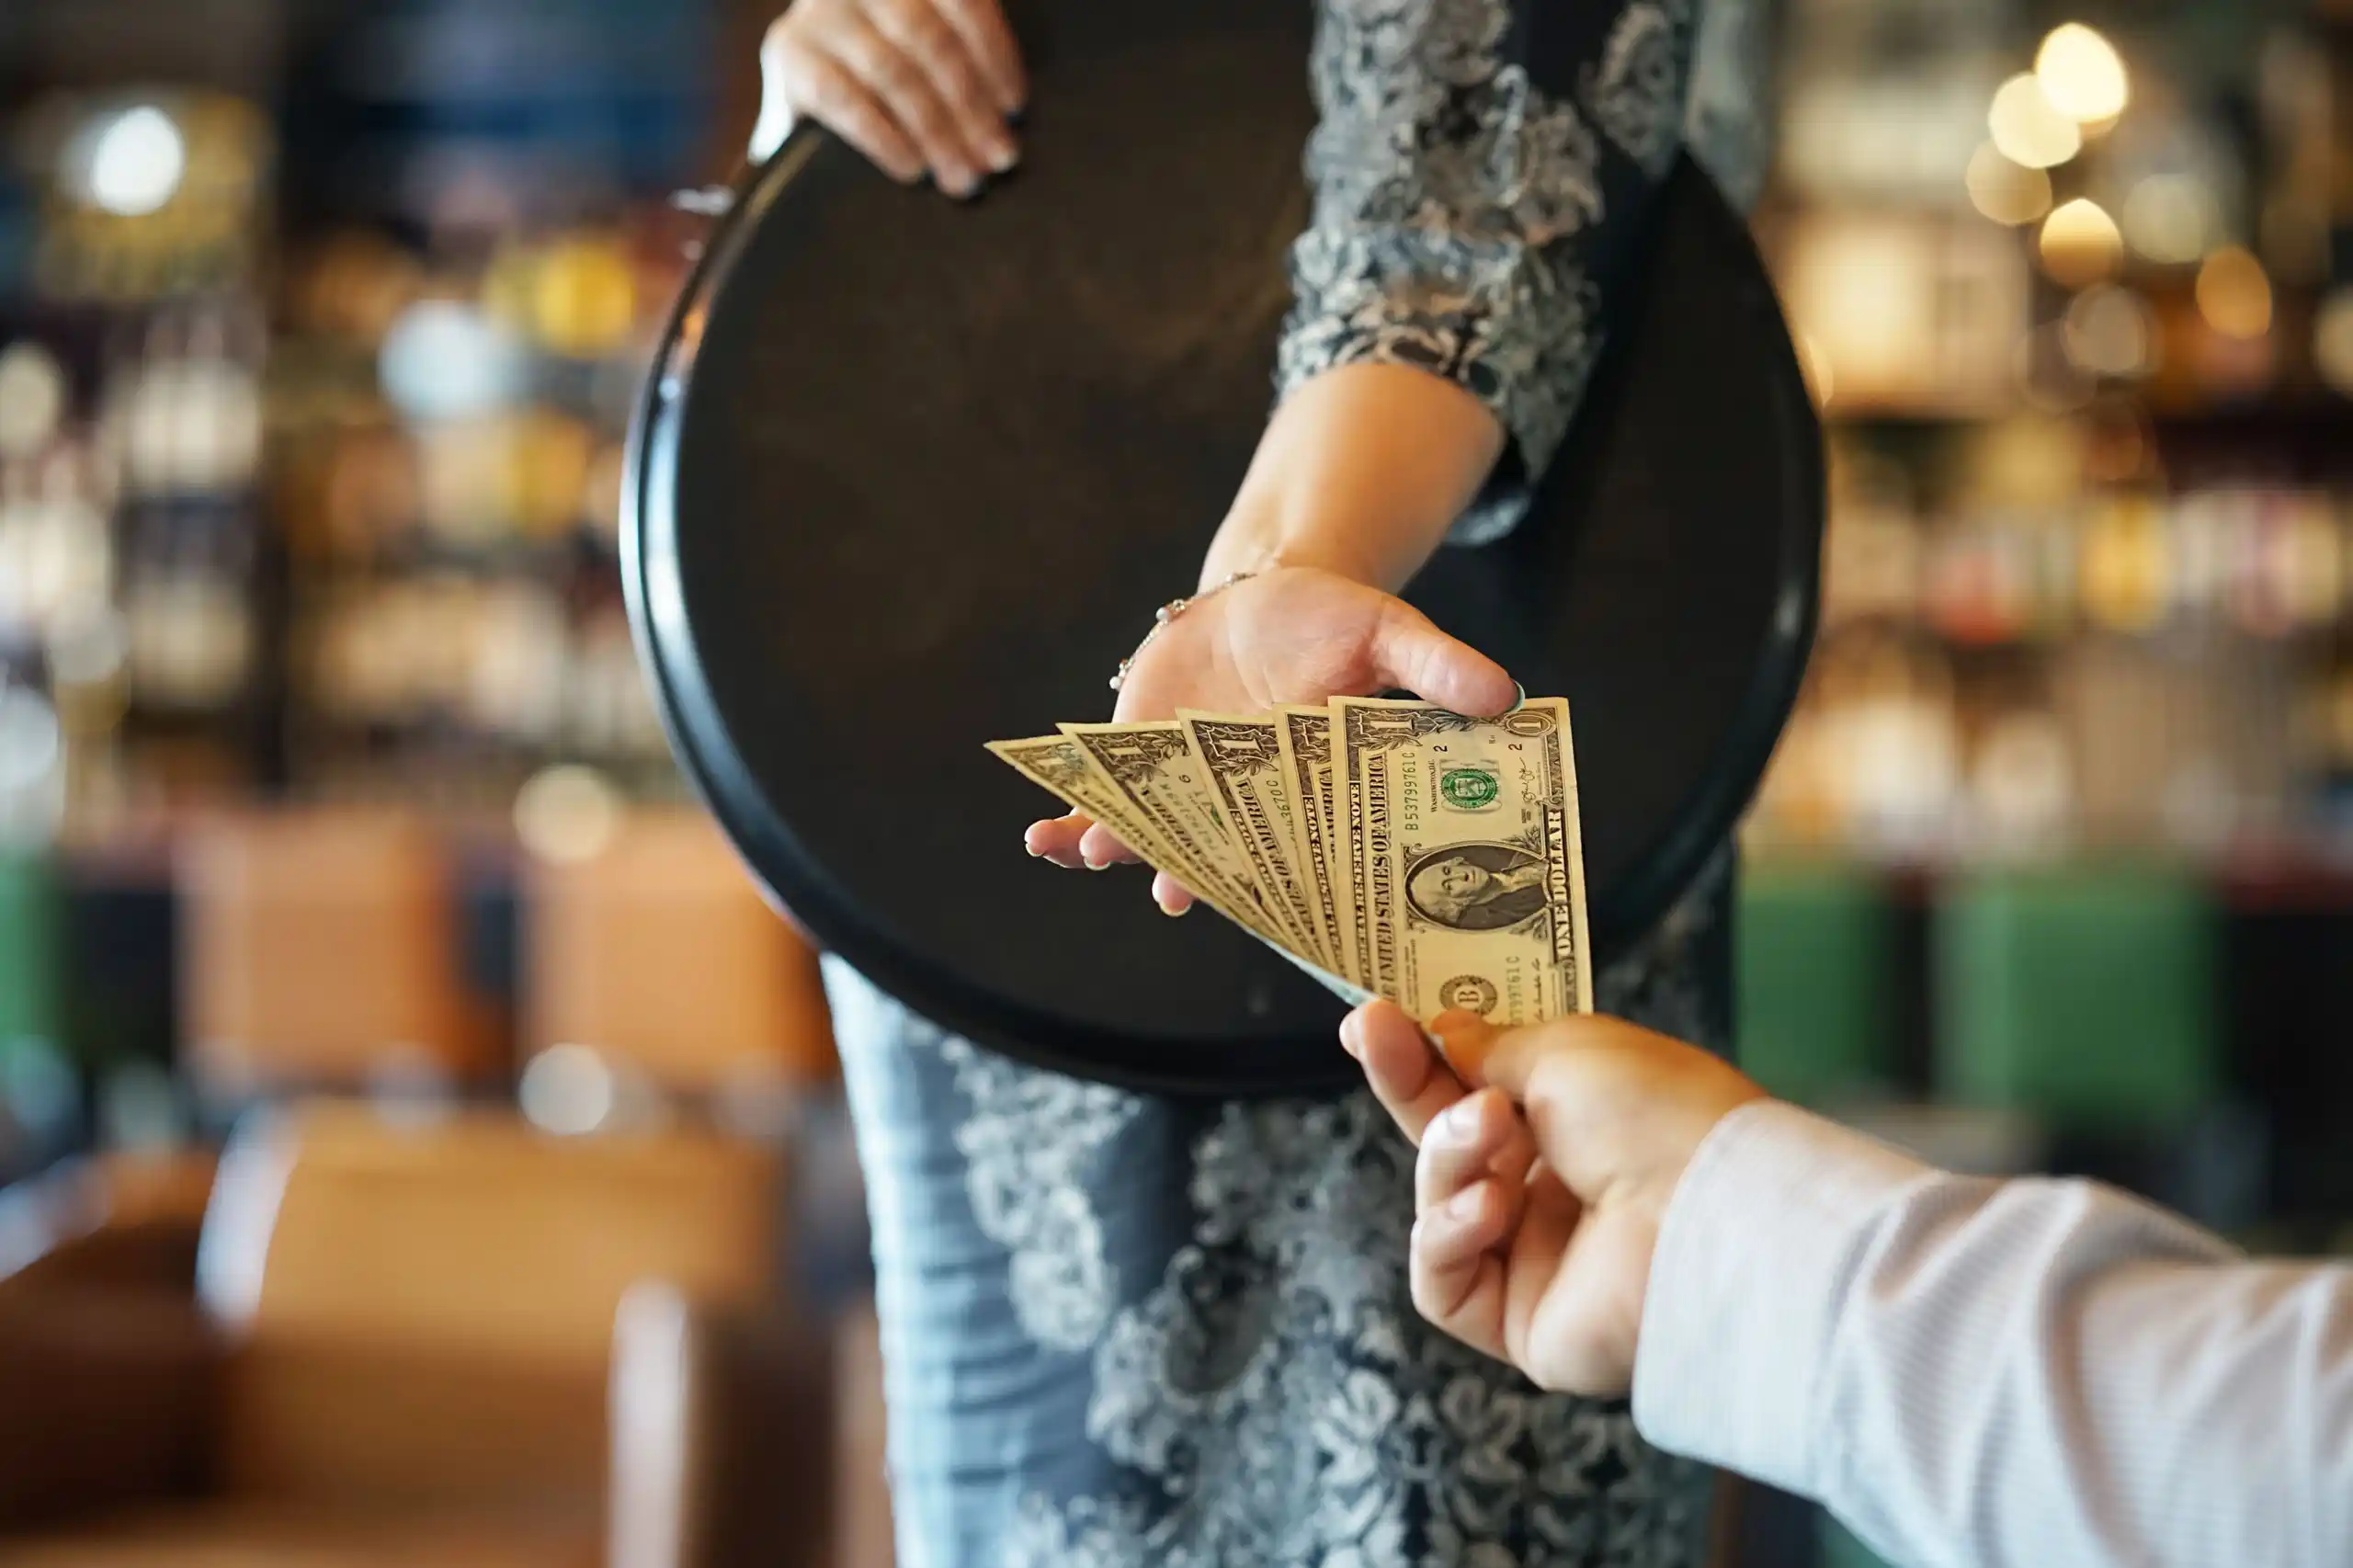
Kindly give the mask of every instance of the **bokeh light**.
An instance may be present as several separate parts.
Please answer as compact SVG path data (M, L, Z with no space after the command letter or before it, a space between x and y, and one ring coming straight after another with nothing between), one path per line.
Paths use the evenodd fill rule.
M1991 221L2014 227L2037 222L2050 211L2052 197L2050 178L2041 169L2025 167L2008 158L1990 142L1981 144L1970 161L1965 176L1966 189L1976 210Z
M2315 366L2325 381L2341 395L2353 397L2353 286L2333 290L2320 305L2314 325L2313 356Z
M2076 367L2091 374L2122 378L2141 377L2153 368L2154 317L2145 301L2132 290L2103 283L2085 290L2071 302L2063 322L2063 340L2067 357Z
M2196 298L2201 316L2215 332L2229 338L2246 339L2259 338L2269 331L2272 318L2272 290L2261 263L2245 248L2234 246L2213 252L2200 267L2196 283Z
M2044 269L2054 280L2071 287L2083 287L2109 278L2122 259L2122 239L2114 222L2101 207L2087 199L2078 198L2064 203L2052 211L2042 226L2039 247Z
M607 847L619 829L624 803L610 784L595 770L580 766L557 766L541 770L518 790L514 808L515 831L526 848L540 858L555 863L576 863L594 858Z
M2089 26L2071 22L2054 28L2044 40L2037 55L2035 74L2044 97L2059 112L2086 126L2112 121L2122 113L2130 99L2129 81L2122 61L2108 40Z
M2082 131L2077 123L2052 106L2036 75L2021 73L2004 83L1995 95L1988 114L1988 129L1994 145L2005 157L2027 168L2044 169L2063 164L2075 156L2082 147Z
M55 357L35 341L18 341L0 350L0 456L20 458L32 456L45 448L56 432L64 410L66 392L64 374Z
M163 209L177 192L187 168L187 148L178 126L160 108L142 104L124 110L96 125L89 132L85 153L74 160L82 164L79 184L89 204L119 216L144 216Z
M2200 260L2208 250L2215 219L2211 196L2200 183L2186 174L2151 175L2133 185L2122 206L2122 233L2134 250L2148 260L2165 265L2187 265Z
M545 1132L563 1136L581 1136L597 1131L612 1119L620 1097L614 1072L597 1051L580 1044L556 1044L537 1054L524 1068L517 1085L517 1106L529 1122Z
M380 375L386 395L404 412L419 420L449 420L491 412L513 402L526 375L524 350L513 336L468 302L426 299L408 306L392 324L381 350Z

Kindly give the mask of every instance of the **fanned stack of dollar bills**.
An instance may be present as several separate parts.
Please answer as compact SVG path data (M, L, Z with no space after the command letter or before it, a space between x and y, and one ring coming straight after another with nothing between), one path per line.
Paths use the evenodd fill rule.
M1415 701L1340 698L1326 705L1239 716L1183 711L1174 722L1062 724L1056 736L993 743L989 749L1025 776L1102 824L1144 859L1353 1002L1385 995L1420 1020L1461 1008L1506 1025L1591 1010L1591 982L1575 776L1566 702L1534 699L1498 718L1471 718Z

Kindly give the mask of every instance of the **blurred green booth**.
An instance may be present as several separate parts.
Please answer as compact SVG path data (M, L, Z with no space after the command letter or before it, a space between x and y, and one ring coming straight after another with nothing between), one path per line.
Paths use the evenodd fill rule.
M43 858L0 849L0 1054L28 1041L61 1047L64 1037L63 903L51 864Z
M1736 1058L1743 1070L1777 1096L1805 1105L1832 1106L1882 1095L1893 1087L1893 917L1880 876L1867 869L1825 862L1763 862L1743 869L1735 938Z
M66 1054L64 902L51 862L42 857L0 849L0 1182L60 1152L78 1111L78 1085Z
M2186 869L2146 865L2037 868L1967 874L1948 884L1936 915L1933 960L1938 1092L1946 1100L2029 1110L2057 1127L2097 1134L2162 1132L2190 1125L2220 1094L2220 919L2203 882Z

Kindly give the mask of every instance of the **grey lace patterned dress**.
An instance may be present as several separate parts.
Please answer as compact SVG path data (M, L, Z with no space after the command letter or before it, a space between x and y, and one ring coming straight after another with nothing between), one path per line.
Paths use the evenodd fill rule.
M1699 1559L1710 1478L1642 1443L1624 1405L1554 1397L1429 1329L1411 1309L1404 1267L1411 1211L1413 1153L1367 1095L1220 1104L1140 1096L1027 1068L933 1028L835 960L826 971L869 1198L891 1417L891 1460L904 1568L1503 1568L1508 1564L1684 1565ZM1698 17L1690 0L1324 0L1312 68L1322 119L1305 156L1316 196L1313 222L1292 253L1297 298L1278 365L1281 387L1352 361L1404 362L1457 381L1488 402L1509 433L1508 457L1455 539L1468 548L1512 526L1526 475L1540 472L1568 421L1605 327L1611 279L1683 135ZM1727 856L1637 954L1600 979L1601 1006L1703 1043L1725 1038Z

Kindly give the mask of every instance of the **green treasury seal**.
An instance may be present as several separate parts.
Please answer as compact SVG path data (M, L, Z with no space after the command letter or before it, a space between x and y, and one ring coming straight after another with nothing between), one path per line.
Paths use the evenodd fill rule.
M1476 812L1489 808L1496 802L1500 790L1498 779L1492 770L1484 767L1465 767L1446 770L1439 781L1440 794L1447 804L1459 811Z

